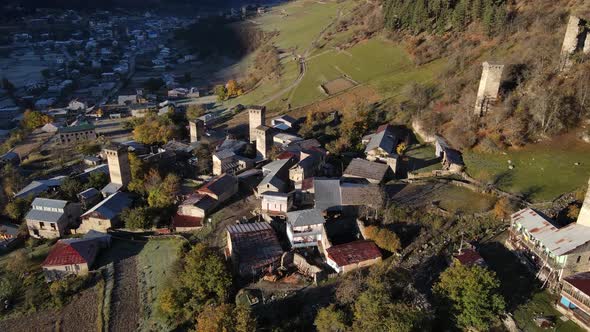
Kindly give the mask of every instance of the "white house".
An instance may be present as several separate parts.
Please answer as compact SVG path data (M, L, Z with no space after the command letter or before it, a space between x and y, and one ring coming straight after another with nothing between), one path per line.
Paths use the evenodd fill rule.
M286 231L292 248L310 247L317 246L320 241L322 241L322 237L324 232L324 226L325 220L320 210L314 209L310 209L306 210L302 210L289 212L287 214L287 227Z

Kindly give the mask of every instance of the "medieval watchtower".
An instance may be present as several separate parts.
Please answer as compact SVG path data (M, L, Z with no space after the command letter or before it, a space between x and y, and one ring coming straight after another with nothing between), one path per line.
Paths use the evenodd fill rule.
M491 104L497 101L499 92L504 65L484 61L482 74L478 91L475 108L475 114L480 116L486 114Z
M265 124L266 106L251 106L248 108L249 120L249 138L251 143L256 140L256 128Z
M131 173L129 159L127 149L128 148L121 146L117 147L104 148L105 153L107 157L107 161L110 175L111 183L119 185L123 188L127 186L131 180Z
M272 128L262 125L255 129L255 136L257 155L258 158L267 159L269 153L272 146L273 142Z
M196 120L190 120L189 122L190 142L190 143L194 143L200 141L204 130L204 123L203 121L199 119L194 119Z
M590 31L588 27L588 22L576 16L570 16L567 27L562 47L560 61L560 70L566 70L570 68L573 63L571 57L575 53L581 51L586 54L590 53L590 38L588 38Z

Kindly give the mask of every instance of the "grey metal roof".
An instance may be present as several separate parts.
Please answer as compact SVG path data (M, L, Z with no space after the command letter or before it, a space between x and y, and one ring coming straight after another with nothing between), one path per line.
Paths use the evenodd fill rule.
M264 196L278 197L283 198L287 198L291 195L289 193L273 192L269 192L271 191L261 194Z
M366 153L376 148L382 148L385 152L389 153L393 153L397 139L393 135L393 134L387 125L383 130L379 131L372 136L365 150L365 154Z
M111 183L108 184L103 188L101 190L102 193L107 195L111 195L119 191L122 187L122 185L111 182Z
M383 180L389 168L387 164L378 163L358 158L353 159L344 172L343 176L350 176L381 181Z
M321 210L325 210L337 206L341 206L340 179L325 179L315 178L313 183L314 187L315 199L315 208Z
M550 252L557 256L566 254L584 244L590 241L590 227L576 223L572 223L566 226L559 228L554 225L550 219L529 208L516 212L511 216L512 222L520 224L532 238L541 242L546 248Z
M262 168L264 173L276 173L280 171L290 160L288 159L284 159L282 160L276 160L269 163Z
M35 196L46 191L51 187L57 187L61 185L66 178L66 176L59 176L50 179L42 180L37 180L33 181L22 189L17 193L15 195L16 198L30 196L28 195Z
M64 213L62 212L56 212L33 209L29 211L25 217L25 220L32 220L46 222L57 222L61 218Z
M119 215L123 210L131 205L132 201L129 195L121 192L118 192L108 197L99 203L82 215L82 218L87 217L91 214L98 213L102 217L106 219L113 219Z
M79 193L78 196L84 198L84 199L88 199L100 194L100 193L97 189L93 188L89 188Z
M256 222L254 223L242 224L230 225L226 228L230 234L236 234L254 232L269 230L273 230L270 224L265 222Z
M221 160L232 157L236 155L231 149L224 149L226 150L221 150L214 153L214 154L217 158Z
M322 224L324 224L325 220L320 209L308 209L306 210L301 210L297 211L287 212L287 219L290 224L294 227Z
M36 208L40 207L45 208L50 208L63 209L69 203L67 202L68 201L43 198L35 198L32 203L31 205Z

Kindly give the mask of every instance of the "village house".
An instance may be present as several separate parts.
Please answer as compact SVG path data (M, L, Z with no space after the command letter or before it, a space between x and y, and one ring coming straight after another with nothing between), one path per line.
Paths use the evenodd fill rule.
M285 159L281 160L276 160L269 163L262 168L264 179L258 184L256 192L258 197L267 192L287 192L289 188L289 184L288 179L289 169L292 164L292 159Z
M19 225L6 222L0 222L0 251L7 249L15 245L18 239L19 235Z
M273 135L273 142L281 147L285 147L292 144L296 142L303 141L303 138L302 138L298 136L286 133L278 133Z
M305 210L287 212L287 227L286 232L292 248L297 248L317 246L321 242L324 235L324 226L325 220L320 210L314 209L309 209Z
M282 115L282 116L274 118L271 121L271 126L276 129L284 131L295 128L294 127L298 121L292 117L288 115Z
M100 202L102 198L101 192L94 188L89 188L77 194L77 197L81 204L83 209L86 210L94 206Z
M287 193L271 192L266 192L262 194L261 211L264 214L271 216L286 216L286 213L291 210L293 203L292 194Z
M380 251L373 241L363 240L359 240L348 243L331 246L325 249L327 265L329 265L338 273L344 274L354 270L372 265L382 261L382 256Z
M390 167L385 164L374 162L358 158L352 160L343 173L344 178L360 179L364 179L370 183L379 184L383 182L386 178L389 173Z
M217 201L209 195L194 193L185 198L179 206L176 213L172 218L172 224L171 222L172 229L178 232L188 232L200 229L203 225L203 221L208 211L210 211L217 205Z
M58 129L58 138L61 145L77 144L82 142L95 141L97 137L95 130L95 126L87 123L83 124L77 125L76 126L64 127Z
M444 169L455 173L459 173L463 171L465 167L462 156L461 152L457 150L451 148L444 138L436 134L435 139L435 153L438 158L441 158L441 162Z
M536 271L539 279L557 282L564 278L577 273L590 271L590 220L581 217L582 213L576 222L562 226L544 215L530 208L527 208L511 215L511 225L507 244L512 250L526 261ZM584 203L583 209L587 208L588 198Z
M61 200L41 198L35 198L31 204L32 208L26 215L25 219L29 232L32 237L50 239L61 237L69 233L70 226L74 224L75 220L80 216L81 208L79 204L71 203Z
M278 156L278 159L282 159L293 158L297 162L289 170L289 178L294 184L295 189L300 189L304 180L317 175L321 172L325 164L325 160L326 154L325 150L319 148L301 149L294 145L295 148L292 147Z
M279 265L283 252L278 239L274 231L269 223L261 222L263 223L254 223L231 225L227 227L227 244L225 252L226 257L230 258L236 272L242 277L256 277Z
M64 239L58 241L52 248L47 257L42 264L43 273L47 282L59 280L69 275L83 276L88 274L98 254L100 246L99 242L94 239Z
M132 200L128 193L118 192L109 196L80 216L82 221L79 227L76 231L78 233L86 233L92 230L101 232L105 232L110 229L122 226L120 222L120 215L125 208L129 208L132 204Z
M485 260L483 258L478 252L478 251L473 248L466 248L461 250L452 256L453 257L452 261L457 263L468 267L476 265L481 266L486 266Z
M391 125L386 124L380 126L375 133L363 137L362 142L366 145L365 149L366 159L372 161L381 161L391 165L394 172L396 171L396 166L394 166L394 162L396 162L398 157L396 149L400 141Z
M15 198L20 198L35 197L42 193L56 190L60 187L67 177L65 176L59 176L44 180L35 180L26 186L14 195Z
M344 182L339 179L314 178L313 183L313 192L315 204L315 208L323 211L334 212L353 211L361 207L376 207L381 205L383 198L382 190L379 185L362 183L352 183Z
M590 331L590 272L583 272L563 278L562 282L562 286L560 294L560 298L555 307L568 318L572 320L585 329Z

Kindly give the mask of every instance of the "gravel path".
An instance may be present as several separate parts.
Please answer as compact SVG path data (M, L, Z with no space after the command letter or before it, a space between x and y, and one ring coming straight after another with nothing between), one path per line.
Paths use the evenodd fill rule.
M115 285L113 291L111 302L111 315L110 319L109 330L114 332L125 331L134 331L138 328L139 316L139 295L137 285L137 267L136 256L121 260L115 263Z

